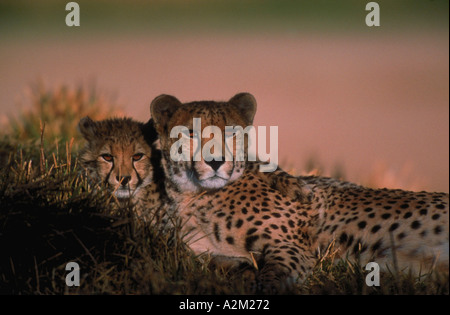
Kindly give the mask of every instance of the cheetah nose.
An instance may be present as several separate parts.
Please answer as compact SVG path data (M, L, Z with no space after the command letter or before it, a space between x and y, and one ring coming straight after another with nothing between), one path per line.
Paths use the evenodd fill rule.
M122 177L116 176L117 181L120 182L122 186L126 186L131 179L131 176L120 176Z
M213 159L214 160L209 161L205 161L207 165L208 164L214 171L217 171L224 162L225 161L217 161Z

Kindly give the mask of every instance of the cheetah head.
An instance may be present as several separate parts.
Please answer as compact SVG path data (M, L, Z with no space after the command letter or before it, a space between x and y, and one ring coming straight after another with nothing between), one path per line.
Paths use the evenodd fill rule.
M128 118L118 118L99 121L93 121L89 117L85 117L80 120L78 127L81 133L87 142L80 155L80 161L82 166L86 169L89 179L96 184L105 183L108 188L120 202L128 200L137 194L141 188L145 187L152 181L153 173L153 168L150 159L152 153L148 138L148 124L140 123Z
M244 145L243 158L236 160L237 148L237 141L236 133L230 133L229 127L240 127L245 128L252 125L253 120L256 110L256 100L250 93L240 93L231 98L228 102L200 101L182 104L179 100L172 96L162 95L154 99L150 106L151 114L160 137L160 142L163 159L162 163L167 177L176 187L179 192L198 192L204 190L218 189L235 180L241 176L244 170L247 153L246 146L248 139L246 135L242 137ZM174 149L179 153L188 152L185 159L174 159L172 154ZM221 145L218 146L210 146L212 140ZM212 155L208 158L204 155L205 150ZM182 145L176 145L184 138Z

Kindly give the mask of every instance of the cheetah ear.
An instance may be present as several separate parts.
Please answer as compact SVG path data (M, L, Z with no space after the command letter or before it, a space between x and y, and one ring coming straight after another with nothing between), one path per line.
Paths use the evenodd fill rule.
M152 102L150 106L150 112L155 124L156 130L161 134L164 130L169 120L175 112L182 104L178 99L173 96L163 94L155 98Z
M237 107L243 116L243 117L248 125L251 125L253 122L257 107L256 99L255 98L252 94L248 93L239 93L232 97L228 102L228 103L232 104Z
M86 140L88 140L92 139L96 137L97 129L97 124L90 117L86 116L81 119L78 125L78 128L81 133Z

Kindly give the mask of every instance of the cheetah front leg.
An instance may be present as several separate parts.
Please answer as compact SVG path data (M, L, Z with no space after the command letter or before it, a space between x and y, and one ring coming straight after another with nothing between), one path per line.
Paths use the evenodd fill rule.
M266 248L262 255L261 268L257 277L257 290L264 294L278 294L290 291L296 282L304 280L311 271L315 263L315 258L314 254L307 250L300 247L295 244L286 242L278 244L275 246L270 246Z

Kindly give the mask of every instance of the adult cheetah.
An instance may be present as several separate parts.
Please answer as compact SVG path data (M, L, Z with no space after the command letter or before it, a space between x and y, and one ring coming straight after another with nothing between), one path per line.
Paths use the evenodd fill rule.
M318 252L335 243L342 257L356 257L364 264L370 261L378 262L381 266L393 264L400 269L439 266L448 267L448 216L448 194L381 189L376 190L332 179L320 177L292 177L280 170L270 175L258 175L258 162L234 161L210 163L204 160L196 161L192 158L187 161L173 161L170 156L171 146L179 139L170 137L171 128L181 125L192 131L193 118L201 118L202 127L209 125L219 126L223 133L226 125L247 126L251 124L256 110L256 101L249 93L240 93L226 102L203 101L183 104L173 96L162 95L154 99L151 105L151 114L160 137L163 169L166 175L165 185L168 195L174 202L175 211L182 221L182 227L190 247L196 254L209 254L219 261L238 263L243 261L258 265L258 282L265 291L279 290L290 279L302 279L310 272L316 261ZM286 186L297 191L300 198L287 195L275 186L270 186L264 176L275 178L275 182L284 182Z

